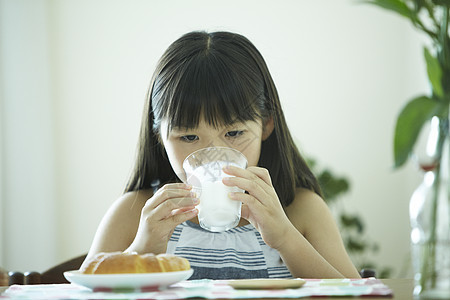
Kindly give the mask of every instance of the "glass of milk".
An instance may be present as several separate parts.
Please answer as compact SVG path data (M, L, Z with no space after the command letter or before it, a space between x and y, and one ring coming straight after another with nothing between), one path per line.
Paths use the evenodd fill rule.
M228 196L228 192L243 192L243 190L236 187L231 187L225 186L222 182L222 178L229 176L222 171L222 168L228 165L232 165L243 168L247 168L247 159L242 153L235 149L224 147L208 147L196 151L190 154L183 162L183 168L186 174L186 182L194 187L193 188L201 201L197 207L199 211L198 219L201 227L207 230L215 232L220 232L228 230L235 227L239 222L241 215L241 202L232 200Z

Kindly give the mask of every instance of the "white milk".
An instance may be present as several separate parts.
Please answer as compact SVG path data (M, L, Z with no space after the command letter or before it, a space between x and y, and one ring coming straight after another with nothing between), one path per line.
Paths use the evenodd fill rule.
M225 186L222 182L222 178L231 176L223 173L222 168L227 165L232 165L239 166L238 164L231 162L216 160L201 165L187 173L187 182L193 185L195 191L199 194L200 202L198 206L199 212L198 218L201 226L208 230L218 232L230 229L236 226L240 220L241 206L241 202L232 200L228 196L228 192L240 192L244 191L236 187L231 187Z
M231 192L240 191L235 187L229 187L224 185L221 180L211 182L202 182L200 197L200 202L198 206L199 212L199 222L201 223L209 229L213 231L224 231L234 227L239 222L240 216L241 202L232 200L228 197L228 193Z

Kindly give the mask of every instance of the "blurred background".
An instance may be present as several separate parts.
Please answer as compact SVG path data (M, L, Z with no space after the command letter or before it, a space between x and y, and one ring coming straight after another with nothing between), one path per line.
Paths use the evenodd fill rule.
M411 164L399 170L393 170L392 145L395 122L398 113L408 99L429 91L422 51L423 39L407 21L380 9L349 0L302 1L298 0L161 1L139 0L0 0L0 265L9 270L42 271L62 261L87 252L100 220L111 203L121 195L133 164L142 110L148 83L158 59L169 44L183 34L193 30L224 30L238 32L248 37L264 56L278 89L288 124L303 154L314 159L319 166L347 179L351 187L339 200L340 209L359 215L365 226L365 236L380 247L371 257L377 266L391 267L391 277L410 277L408 208L410 196L422 178L420 172Z

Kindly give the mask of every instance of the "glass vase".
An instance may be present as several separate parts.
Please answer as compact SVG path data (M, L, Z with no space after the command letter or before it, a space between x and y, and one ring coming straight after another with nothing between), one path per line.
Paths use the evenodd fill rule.
M438 133L434 150L436 161L432 164L423 165L424 175L423 181L413 194L410 201L410 209L412 259L414 275L414 295L416 299L450 299L450 211L449 150L448 126L441 125L437 127ZM436 133L431 130L430 134L436 137Z

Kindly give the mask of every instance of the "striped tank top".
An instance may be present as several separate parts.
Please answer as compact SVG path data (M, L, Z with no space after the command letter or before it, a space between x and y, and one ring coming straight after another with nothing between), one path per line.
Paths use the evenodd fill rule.
M223 232L212 232L205 230L193 222L187 221L177 226L174 231L168 243L167 252L173 254L184 257L188 259L194 272L190 279L233 279L256 278L292 278L291 274L284 263L281 259L278 251L265 244L261 236L254 226L250 224L245 226L239 227Z

